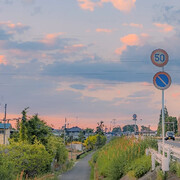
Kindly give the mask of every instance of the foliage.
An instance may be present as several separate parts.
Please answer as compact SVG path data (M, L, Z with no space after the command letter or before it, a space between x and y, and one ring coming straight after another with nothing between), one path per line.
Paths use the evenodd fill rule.
M85 133L93 133L94 131L94 129L88 128L86 128L85 131Z
M83 142L84 142L85 138L84 136L84 132L82 131L81 130L78 136L78 141Z
M50 136L48 139L48 141L46 147L46 148L50 155L51 153L52 157L54 157L58 164L62 164L65 163L66 159L67 161L68 154L67 150L64 144L63 145L63 141L62 138L53 136Z
M175 174L180 178L180 163L176 161L175 162L171 162L170 165L170 171L174 173Z
M177 123L177 118L175 117L169 116L167 108L165 106L164 111L165 116L164 114L165 124L166 122L165 127L165 132L169 131L173 131L173 126L172 121L174 124L174 130L175 132L173 133L176 133L178 128ZM162 131L162 109L161 111L158 125L157 134L159 136L161 135ZM172 123L170 124L166 123L168 122Z
M115 133L120 133L121 131L121 127L116 127L114 128L113 128L112 132Z
M20 124L20 132L19 139L22 141L26 141L28 138L27 133L27 129L26 125L27 121L27 109L29 108L25 108L22 112L22 120Z
M151 131L150 127L147 127L142 125L141 127L141 131Z
M140 174L143 174L150 167L148 166L146 170L146 168L144 164L148 163L149 159L141 164L143 160L142 156L144 156L146 147L157 146L157 143L154 145L155 141L152 139L144 139L146 140L137 139L133 137L119 137L121 138L116 138L112 140L102 148L94 154L91 161L92 167L94 167L95 173L94 171L95 179L97 179L101 177L111 180L117 180L119 179L129 171L133 169L136 174L136 176L140 176ZM136 165L131 164L134 162ZM139 169L141 172L138 174ZM129 167L133 167L130 170ZM139 159L140 157L140 160L136 160ZM138 165L137 167L135 166Z
M126 131L133 132L135 131L135 125L134 124L132 125L125 125L123 128L123 132L128 132ZM137 124L136 126L136 131L139 131Z
M93 149L102 147L106 142L106 137L102 135L96 134L98 135L89 136L84 142L84 146L85 144L86 149Z
M41 142L42 144L46 146L49 136L51 135L51 131L50 127L48 127L44 121L40 120L37 114L35 115L27 121L26 126L27 130L28 142L32 144L37 140Z
M137 159L131 163L129 167L127 167L127 170L133 172L132 175L133 173L135 177L138 178L139 178L146 174L151 168L151 157L149 156L143 155L145 156L141 156L143 157Z
M43 145L38 143L39 142L35 142L35 144L31 145L26 142L13 142L9 145L1 148L3 158L8 162L13 162L15 165L15 169L14 167L15 174L18 174L24 170L24 173L29 177L33 177L39 174L44 173L50 170L50 166L52 161L53 156L48 153Z
M5 180L14 180L16 178L15 171L15 165L13 161L8 161L4 158L2 154L0 154L0 179Z
M98 125L96 128L96 132L95 133L100 135L104 135L103 129L104 127L104 123L105 122L101 121L97 123Z

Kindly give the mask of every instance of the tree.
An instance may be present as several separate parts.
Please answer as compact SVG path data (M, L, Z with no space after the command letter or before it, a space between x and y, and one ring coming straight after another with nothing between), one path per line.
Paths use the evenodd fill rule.
M115 133L120 133L121 131L121 127L120 126L118 127L113 128L112 132Z
M83 142L84 142L85 138L84 136L84 132L82 131L81 130L78 136L78 141Z
M141 127L141 131L150 131L152 130L148 127L142 125Z
M129 131L130 132L134 132L135 130L135 125L134 124L132 125L125 125L123 128L123 132L125 132ZM139 131L139 129L137 125L136 126L136 131Z
M165 106L164 111L165 127L165 134L167 130L168 131L173 131L173 123L174 125L174 130L175 132L173 133L176 133L178 128L177 123L177 118L175 117L169 116L167 108ZM159 137L162 133L162 111L161 109L159 120L157 132L157 134Z
M26 141L28 139L27 134L27 130L26 126L27 120L27 109L29 108L25 108L22 112L22 120L20 124L20 136L19 137L21 141Z
M103 129L104 125L104 123L105 122L101 121L97 123L98 125L96 128L96 132L95 133L100 135L104 135Z
M34 144L35 140L37 140L41 142L42 144L46 146L49 136L52 135L51 130L52 129L48 126L47 126L45 122L39 119L38 114L35 115L31 118L30 118L26 124L28 138L28 142L32 144Z

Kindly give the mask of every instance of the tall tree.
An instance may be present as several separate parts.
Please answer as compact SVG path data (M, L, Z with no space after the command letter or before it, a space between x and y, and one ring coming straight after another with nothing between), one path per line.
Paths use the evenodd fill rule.
M28 141L33 144L34 144L34 143L36 139L42 143L44 145L46 145L48 139L51 134L51 128L48 126L47 126L45 122L41 120L38 116L38 114L35 115L31 118L30 118L26 124L27 129Z
M20 124L20 136L19 136L21 141L26 141L28 139L27 134L27 129L26 125L27 121L27 109L29 108L25 108L22 112L22 120Z
M97 123L98 125L96 128L96 132L95 133L100 135L104 135L103 129L104 127L104 123L105 122L101 121Z
M169 116L167 108L165 106L164 111L165 127L165 134L167 130L168 131L173 131L173 129L176 134L177 130L177 118L175 117ZM162 111L161 109L159 120L157 132L157 134L159 137L162 133ZM173 128L174 125L174 130Z

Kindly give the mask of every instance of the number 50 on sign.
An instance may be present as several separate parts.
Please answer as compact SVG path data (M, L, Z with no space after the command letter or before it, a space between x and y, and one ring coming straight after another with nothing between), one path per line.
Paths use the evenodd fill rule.
M169 58L167 52L162 49L157 49L153 51L151 55L151 60L153 64L159 67L161 67L165 66L168 62Z

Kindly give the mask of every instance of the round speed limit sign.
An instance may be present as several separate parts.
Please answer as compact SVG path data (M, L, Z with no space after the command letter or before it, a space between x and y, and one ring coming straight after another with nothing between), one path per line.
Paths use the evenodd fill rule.
M151 55L151 60L153 64L159 67L163 67L164 66L168 63L169 57L166 51L162 49L157 49L153 51Z

